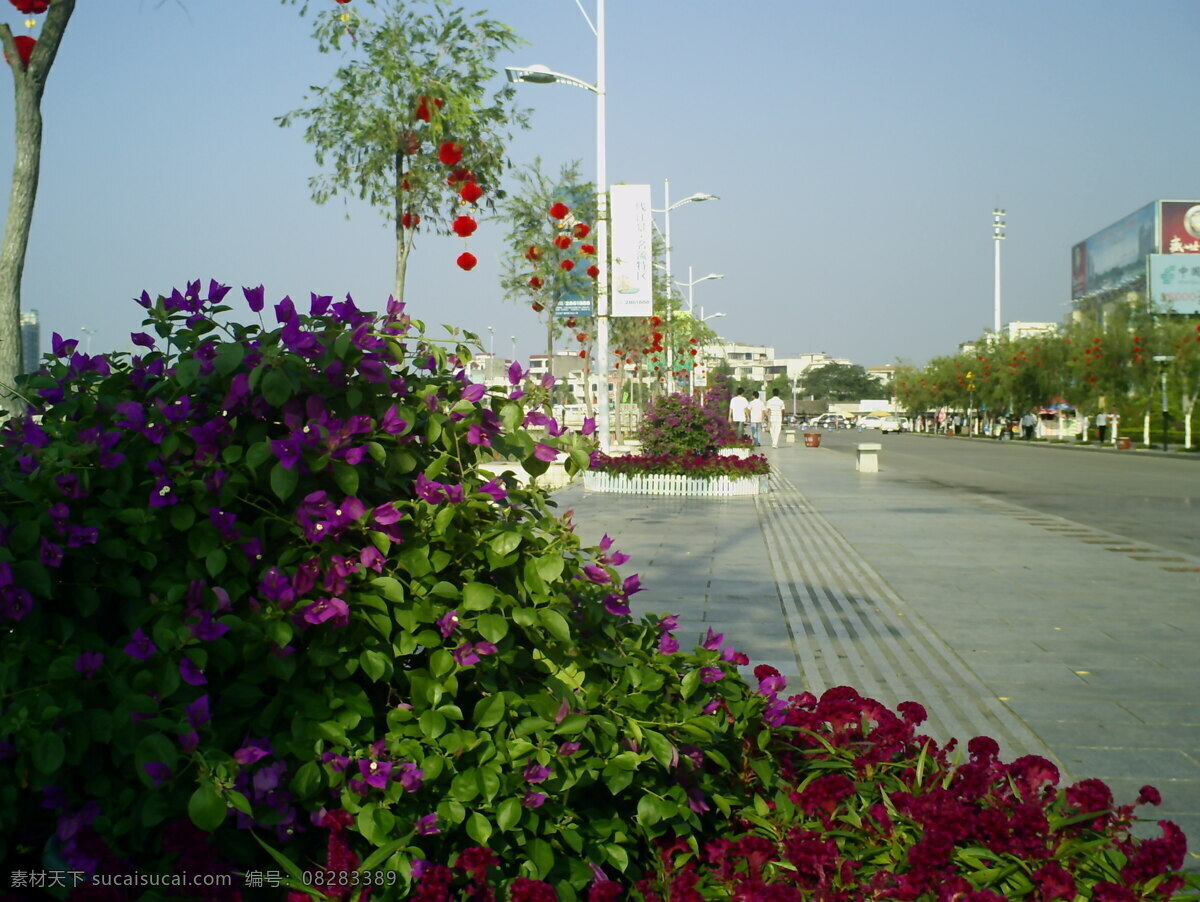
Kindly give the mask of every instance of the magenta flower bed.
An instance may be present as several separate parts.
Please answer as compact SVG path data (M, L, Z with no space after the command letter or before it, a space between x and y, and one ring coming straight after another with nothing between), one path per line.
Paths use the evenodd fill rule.
M679 475L706 479L718 477L740 478L767 475L770 471L769 463L763 455L740 458L714 454L707 455L687 454L676 454L609 456L598 454L593 457L592 469L629 476L651 474Z

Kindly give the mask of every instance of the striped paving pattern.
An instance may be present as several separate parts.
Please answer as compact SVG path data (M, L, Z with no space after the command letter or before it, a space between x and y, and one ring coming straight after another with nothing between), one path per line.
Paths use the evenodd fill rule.
M980 734L996 739L1007 758L1032 753L1054 759L1049 750L985 685L873 568L809 502L791 481L776 470L772 475L772 492L756 498L764 538L779 591L783 612L796 654L801 686L817 694L832 686L847 685L892 707L904 700L920 701L931 716L923 728L940 742L955 736L961 741Z

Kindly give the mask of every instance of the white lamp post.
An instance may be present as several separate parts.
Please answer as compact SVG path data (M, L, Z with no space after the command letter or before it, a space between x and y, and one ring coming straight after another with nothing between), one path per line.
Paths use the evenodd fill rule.
M703 323L709 320L726 316L727 314L723 312L716 312L713 314L706 316L704 314L704 309L701 305L700 312L700 316L698 319L699 322Z
M668 392L674 392L673 353L673 336L671 330L672 311L671 296L673 289L671 263L670 214L675 209L689 203L720 199L716 195L704 193L696 193L673 204L669 200L669 179L664 179L664 209L654 211L664 213L664 239L665 249L664 253L665 273L668 287L667 320L667 378Z
M608 341L609 337L607 200L606 151L605 36L605 0L597 0L596 22L587 21L596 38L596 80L594 84L537 65L525 68L505 68L508 81L541 84L561 83L588 90L597 97L596 119L597 215L596 230L597 264L599 271L597 278L597 328L596 357L601 385L597 406L597 430L601 450L607 453L611 445L608 380Z
M490 325L487 328L489 332L489 356L488 371L486 377L486 381L491 382L495 377L495 353L494 349L495 341L495 327Z
M697 279L692 279L692 267L689 265L688 272L689 278L687 282L676 282L675 284L688 289L688 311L690 316L694 309L693 298L693 291L694 285L707 280L719 280L724 278L724 274L710 273Z
M998 338L1002 326L1001 308L1001 243L1006 237L1005 231L1006 227L1005 218L1006 214L1003 209L995 208L993 212L994 266L994 331Z

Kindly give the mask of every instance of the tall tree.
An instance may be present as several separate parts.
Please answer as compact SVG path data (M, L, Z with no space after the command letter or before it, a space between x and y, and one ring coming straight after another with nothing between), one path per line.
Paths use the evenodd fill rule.
M880 397L886 390L877 379L867 374L865 368L859 365L830 363L820 367L808 370L802 377L800 384L803 394L812 396L816 400L840 402L853 401Z
M402 301L408 261L419 229L468 237L476 224L473 216L463 213L462 203L479 204L490 210L500 195L498 184L508 164L504 152L514 129L527 126L527 114L515 106L515 91L510 84L490 94L498 56L522 43L511 28L480 13L468 14L445 0L406 4L405 0L361 0L352 8L347 4L317 13L313 32L321 51L337 50L347 57L328 86L311 88L310 105L277 118L282 127L306 122L305 139L313 146L316 161L325 171L309 180L313 199L322 204L337 195L358 197L379 210L395 232L395 298ZM475 258L467 252L458 259L462 269L472 268Z
M7 24L0 24L0 41L13 76L15 99L15 155L6 227L0 251L0 407L11 407L16 378L21 368L21 341L20 328L21 284L40 172L42 133L41 102L47 80L75 5L75 0L55 0L50 5L39 38L29 51L28 37L15 38ZM14 3L23 13L46 11L43 4L23 0Z

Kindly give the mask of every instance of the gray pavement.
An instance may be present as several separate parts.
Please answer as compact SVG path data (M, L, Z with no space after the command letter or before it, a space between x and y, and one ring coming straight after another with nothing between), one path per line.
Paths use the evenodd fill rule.
M1142 815L1176 820L1200 848L1200 611L1200 557L1183 556L980 493L946 490L888 472L885 449L879 474L857 473L851 454L797 444L766 451L773 464L772 493L755 498L701 499L585 493L577 483L554 494L562 509L573 508L583 539L596 542L606 531L632 559L623 570L640 573L647 590L634 597L635 611L681 614L680 640L699 639L710 626L752 659L779 668L795 692L847 685L891 705L915 699L931 712L927 732L941 740L987 734L998 740L1008 757L1038 753L1058 762L1065 779L1103 778L1121 801L1132 801L1146 782L1159 787L1165 804Z

